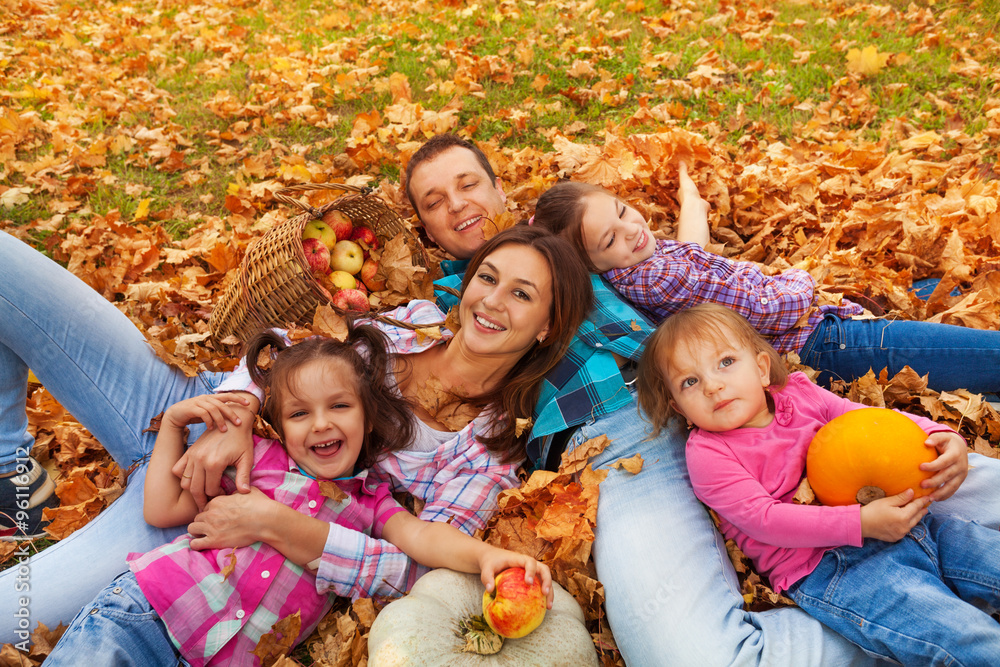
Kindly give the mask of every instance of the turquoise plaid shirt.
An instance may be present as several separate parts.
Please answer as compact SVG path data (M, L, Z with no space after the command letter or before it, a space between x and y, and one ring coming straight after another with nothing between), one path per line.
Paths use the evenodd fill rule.
M545 378L533 416L532 439L538 439L585 423L592 419L609 414L631 403L632 399L612 352L638 362L645 341L655 328L646 317L625 300L599 275L591 275L595 298L595 306L575 336L565 357ZM437 285L460 289L462 276L467 262L452 261L442 265L442 271L452 274L436 281ZM457 304L457 298L445 292L437 292L437 302L444 311Z

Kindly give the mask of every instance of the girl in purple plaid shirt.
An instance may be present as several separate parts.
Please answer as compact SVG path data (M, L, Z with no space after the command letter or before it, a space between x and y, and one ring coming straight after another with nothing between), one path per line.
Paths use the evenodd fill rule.
M481 573L485 588L492 591L495 574L509 567L524 566L526 582L538 578L552 605L551 577L547 567L530 558L482 543L444 522L424 522L411 515L393 500L388 485L366 484L367 468L383 455L406 446L413 439L412 407L391 385L386 335L372 326L351 327L346 342L316 337L289 347L276 332L261 333L249 342L246 355L254 383L265 391L263 412L278 439L255 438L251 494L263 494L304 514L389 540L422 565ZM145 554L130 554L128 568L79 613L50 656L46 664L78 664L83 654L90 665L176 665L180 656L188 665L257 665L254 649L263 634L278 620L299 612L303 637L308 635L331 606L330 595L316 592L315 564L324 549L324 539L304 539L279 521L262 531L274 539L229 549L194 550L191 536L199 534L196 519L185 536ZM202 395L174 404L164 413L145 480L144 515L150 524L163 527L187 524L199 513L194 499L170 470L185 451L185 426L201 422L225 431L227 420L239 423L230 403L246 400L233 394Z
M703 249L709 238L707 207L683 162L680 169L678 240L655 239L642 215L615 195L599 186L569 181L560 181L539 198L533 223L571 241L592 272L601 274L627 299L659 322L679 310L704 302L720 303L740 313L781 353L796 352L803 363L821 371L818 381L825 385L832 379L851 380L886 367L891 377L908 365L921 375L927 374L929 387L941 391L963 388L979 393L1000 391L1000 332L926 322L881 319L865 316L863 307L844 298L839 304L817 304L814 279L805 270L791 269L769 276L756 263L732 261Z

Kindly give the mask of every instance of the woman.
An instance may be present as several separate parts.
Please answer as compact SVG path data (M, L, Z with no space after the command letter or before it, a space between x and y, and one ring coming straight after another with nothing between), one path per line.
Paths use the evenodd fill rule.
M175 402L216 389L225 378L219 373L187 378L155 357L141 334L119 311L66 271L6 234L0 234L0 374L6 391L20 389L19 402L0 391L0 435L20 442L24 437L23 394L29 365L44 385L98 438L124 468L139 461L123 496L83 529L0 576L0 615L18 620L18 626L0 636L0 641L22 641L20 617L28 628L67 622L104 585L122 570L126 553L148 550L175 537L181 530L155 530L143 522L141 498L146 458L154 436L143 432L150 418ZM545 232L521 227L496 236L479 251L466 275L460 311L464 325L456 335L420 341L410 329L386 329L401 355L396 374L402 394L413 398L433 374L443 389L466 395L474 420L461 428L444 426L425 406L416 408L420 428L441 444L423 451L404 451L382 463L382 474L427 502L421 517L433 520L454 516L456 525L469 533L484 524L498 492L515 484L514 468L523 457L524 435L517 435L516 419L529 416L541 377L560 359L592 302L586 271L567 244ZM383 576L411 582L417 573L406 558L382 542L338 544L338 556L320 560L318 581L328 583L331 591L358 595L383 584ZM191 524L195 547L216 545L231 537L230 547L243 545L234 531L220 528L220 517L252 501L247 493L222 504L218 498ZM444 316L425 301L398 310L395 317L426 325ZM365 578L343 581L337 574L350 547L367 566ZM328 546L353 537L343 535L327 524L305 528L310 539L325 539ZM83 323L64 322L66 312L82 312L90 313ZM277 508L254 506L251 511L273 511ZM555 266L563 279L554 281Z

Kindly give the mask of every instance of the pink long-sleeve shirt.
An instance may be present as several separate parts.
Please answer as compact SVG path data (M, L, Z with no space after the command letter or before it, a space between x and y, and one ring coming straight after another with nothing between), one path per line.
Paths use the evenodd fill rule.
M775 406L774 420L764 428L743 428L725 432L710 432L695 428L690 434L686 448L687 465L696 496L719 514L722 535L735 541L760 572L768 576L775 591L782 591L813 571L826 551L837 546L858 546L862 545L860 505L833 507L792 504L792 500L803 477L808 446L815 433L830 420L851 410L868 407L837 396L815 385L803 373L792 373L785 387L771 390ZM903 413L912 419L928 434L951 429L922 417Z

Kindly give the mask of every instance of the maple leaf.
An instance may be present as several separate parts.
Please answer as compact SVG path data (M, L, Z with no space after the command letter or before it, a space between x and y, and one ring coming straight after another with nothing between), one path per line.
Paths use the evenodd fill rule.
M427 413L430 417L451 431L456 432L462 429L480 413L481 408L465 402L466 398L452 390L446 389L440 379L432 374L423 385L418 388L415 397L418 403Z
M847 54L847 65L848 71L859 74L863 77L877 74L886 65L892 54L879 53L875 46L870 45L860 50L855 48L850 49Z

